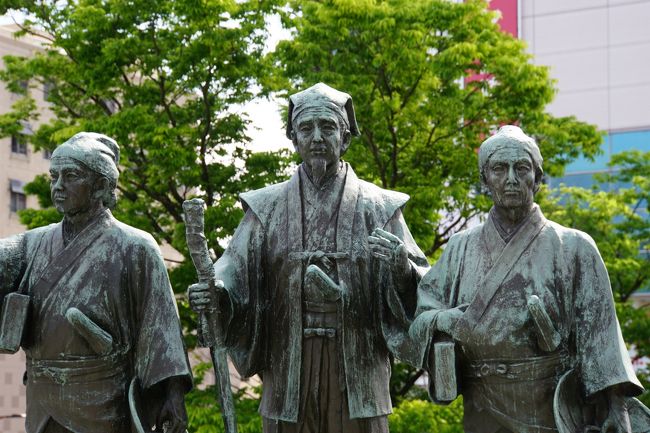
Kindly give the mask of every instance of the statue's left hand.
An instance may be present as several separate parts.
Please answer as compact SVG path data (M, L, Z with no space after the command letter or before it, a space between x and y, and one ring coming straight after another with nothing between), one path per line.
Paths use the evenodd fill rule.
M186 431L188 420L184 402L184 390L182 382L174 378L168 379L166 399L158 416L156 421L157 431L163 431L166 433L185 433Z
M402 240L393 234L377 227L368 238L369 245L373 256L381 260L390 265L391 271L400 277L405 277L409 275L411 270L411 266L408 255L408 252Z
M609 412L607 417L601 428L601 433L631 433L631 426L625 398L623 395L619 394L615 388L613 388L608 390L608 394Z

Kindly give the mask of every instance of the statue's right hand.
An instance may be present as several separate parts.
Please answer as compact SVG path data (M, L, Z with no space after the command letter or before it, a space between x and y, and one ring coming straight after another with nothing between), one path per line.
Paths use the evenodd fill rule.
M457 307L441 311L437 316L436 323L436 329L441 332L451 335L452 337L456 337L454 331L456 324L463 314L465 308L466 307L462 306Z
M219 292L225 290L223 281L217 280L214 285L206 283L199 283L191 285L188 289L188 296L191 308L197 312L202 312L211 308L216 301L217 296L215 296L215 292Z

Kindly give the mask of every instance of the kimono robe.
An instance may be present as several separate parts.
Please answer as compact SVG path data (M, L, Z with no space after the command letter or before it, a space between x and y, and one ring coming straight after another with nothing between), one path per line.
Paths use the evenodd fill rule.
M469 433L490 433L497 432L536 433L556 431L552 407L555 388L561 375L573 367L577 373L586 399L611 386L619 385L628 396L640 393L642 388L633 371L615 313L613 297L606 269L593 240L585 233L564 227L545 219L536 204L527 219L507 243L500 236L491 213L485 223L457 234L451 238L441 258L423 279L418 289L418 316L412 326L410 334L425 346L432 341L437 313L444 309L465 304L470 305L457 324L460 365L458 374L465 404L465 431ZM560 337L559 347L551 353L542 350L526 302L532 294L539 297ZM420 355L419 364L430 369L436 368L427 364L427 347Z
M300 182L301 167L289 181L241 195L246 213L225 253L215 264L216 278L223 280L228 293L222 311L231 311L225 320L226 340L233 363L244 377L259 374L264 382L260 412L266 419L296 423L301 418L300 403L307 391L301 381L301 370L312 367L303 364L303 275L307 265L308 245L303 245L304 216ZM333 233L335 251L323 251L331 255L335 270L330 275L343 290L337 310L338 325L336 343L343 370L343 377L350 419L385 416L392 411L389 393L390 354L406 342L408 335L408 325L415 308L415 285L419 277L416 270L419 266L428 267L426 259L413 240L403 219L401 209L409 197L403 194L384 190L358 179L350 167L343 163L344 177L337 209L326 219L336 228L323 233ZM413 278L409 287L399 287L385 267L372 258L367 241L368 235L377 227L390 231L404 241L412 261Z
M61 222L0 241L0 295L19 290L31 297L31 308L22 343L27 359L27 403L26 432L40 433L51 418L57 423L75 433L123 433L131 430L127 393L130 381L136 376L145 392L170 377L179 376L186 378L187 389L191 388L191 375L185 351L175 302L164 263L154 239L148 234L119 222L106 210L64 248ZM97 354L80 334L65 318L66 311L74 306L113 338L112 350L107 354ZM162 402L148 401L147 406L155 416Z

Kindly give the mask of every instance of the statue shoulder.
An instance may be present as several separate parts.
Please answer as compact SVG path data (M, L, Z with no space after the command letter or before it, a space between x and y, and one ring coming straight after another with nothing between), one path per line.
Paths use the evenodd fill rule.
M459 245L463 243L463 242L467 242L470 238L474 238L475 236L479 236L485 224L484 222L483 222L476 225L462 230L455 233L450 237L448 242L448 246L453 245Z
M49 224L49 225L28 230L24 234L20 235L24 240L26 246L27 252L36 247L44 237L51 233L58 228L59 228L61 223L57 223Z
M129 247L139 249L145 252L154 254L155 255L160 255L160 247L152 235L145 231L134 227L115 219L111 229L111 236L115 236L116 244L121 244L128 248Z
M289 181L285 181L280 183L267 186L263 188L242 193L239 197L245 211L251 210L260 221L265 221L279 203L283 203L286 199L286 193Z
M404 207L410 198L407 194L401 192L384 189L376 185L366 181L358 180L360 188L360 198L365 209L372 209L374 212L384 216L385 222L394 216L397 211Z
M600 255L598 248L594 240L588 233L568 227L563 226L560 224L549 220L547 226L547 230L552 230L554 235L560 243L569 246L574 250L584 252L594 253Z

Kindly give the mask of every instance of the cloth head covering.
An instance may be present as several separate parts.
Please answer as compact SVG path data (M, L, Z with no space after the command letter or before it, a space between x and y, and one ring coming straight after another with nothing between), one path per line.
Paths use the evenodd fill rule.
M497 150L509 147L518 147L524 149L530 156L534 165L537 178L541 179L543 173L542 164L543 160L538 146L534 139L524 133L522 129L517 126L511 125L504 125L497 132L482 143L479 149L478 160L479 158L479 169L482 176L486 166L490 158Z
M290 140L293 127L293 123L299 115L307 111L317 109L328 109L332 111L342 118L346 123L352 135L356 136L360 135L356 120L352 98L349 94L339 91L323 83L319 83L309 88L292 95L289 98L289 104L286 134Z
M77 134L56 148L52 155L52 159L61 158L68 158L73 159L82 163L95 172L106 177L116 184L119 176L118 166L120 153L118 144L108 136L101 134L89 132L82 132Z

